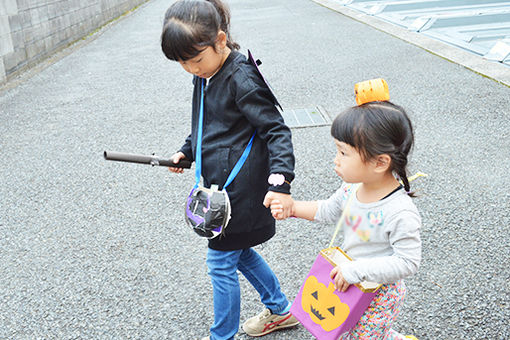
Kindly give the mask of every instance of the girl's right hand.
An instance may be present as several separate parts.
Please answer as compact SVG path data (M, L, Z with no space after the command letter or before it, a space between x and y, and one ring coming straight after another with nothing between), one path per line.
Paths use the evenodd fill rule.
M330 277L334 282L334 284L336 288L339 292L344 292L348 289L350 284L346 281L342 274L340 266L337 266L332 269L330 273Z
M172 162L178 164L181 159L185 159L186 157L183 152L178 152L171 156ZM169 170L174 173L182 173L184 172L184 168L169 167Z
M285 214L284 206L282 202L281 201L277 199L273 199L270 204L271 213L274 219L279 220L283 220L289 217L293 217L293 210L294 202L295 201L291 200L292 204L290 208L290 214Z
M271 209L272 214L275 219L280 220L285 219L293 215L294 200L292 198L290 194L279 193L279 192L268 191L264 199L263 204L266 207Z

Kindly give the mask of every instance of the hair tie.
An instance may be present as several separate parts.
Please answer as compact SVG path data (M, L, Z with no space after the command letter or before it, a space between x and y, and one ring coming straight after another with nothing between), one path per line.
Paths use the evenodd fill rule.
M387 101L390 99L388 86L385 80L381 78L377 78L361 82L355 84L354 88L356 97L356 102L358 106L367 103L377 101Z
M417 172L416 174L409 177L408 176L408 181L411 182L415 180L420 177L428 177L428 174L423 173L421 172Z

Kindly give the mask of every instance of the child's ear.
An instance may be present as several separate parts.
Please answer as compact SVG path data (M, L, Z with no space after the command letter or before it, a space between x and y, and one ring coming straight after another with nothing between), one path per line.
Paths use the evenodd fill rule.
M391 157L387 154L381 154L383 155L378 155L376 158L375 170L378 172L386 172L389 168L390 170L391 162Z
M216 48L218 51L222 51L226 47L227 43L227 36L225 32L221 30L218 33L216 41Z

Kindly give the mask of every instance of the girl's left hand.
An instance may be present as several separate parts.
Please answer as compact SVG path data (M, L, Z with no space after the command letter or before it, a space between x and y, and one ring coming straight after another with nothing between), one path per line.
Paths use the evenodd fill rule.
M338 265L330 272L330 276L334 283L337 290L341 292L345 292L348 288L350 284L345 280L342 274L341 269Z

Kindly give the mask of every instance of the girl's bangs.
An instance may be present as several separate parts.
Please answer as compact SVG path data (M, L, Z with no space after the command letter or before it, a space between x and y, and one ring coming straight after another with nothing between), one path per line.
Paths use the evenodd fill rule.
M195 57L202 51L201 44L196 42L191 31L175 21L171 19L165 26L161 38L161 45L163 52L168 59L175 61L186 61Z
M361 117L359 116L359 112L355 112L357 107L353 107L346 110L334 120L331 129L331 135L336 139L341 142L348 144L356 148L359 148L360 144L358 131L361 129L359 125Z

